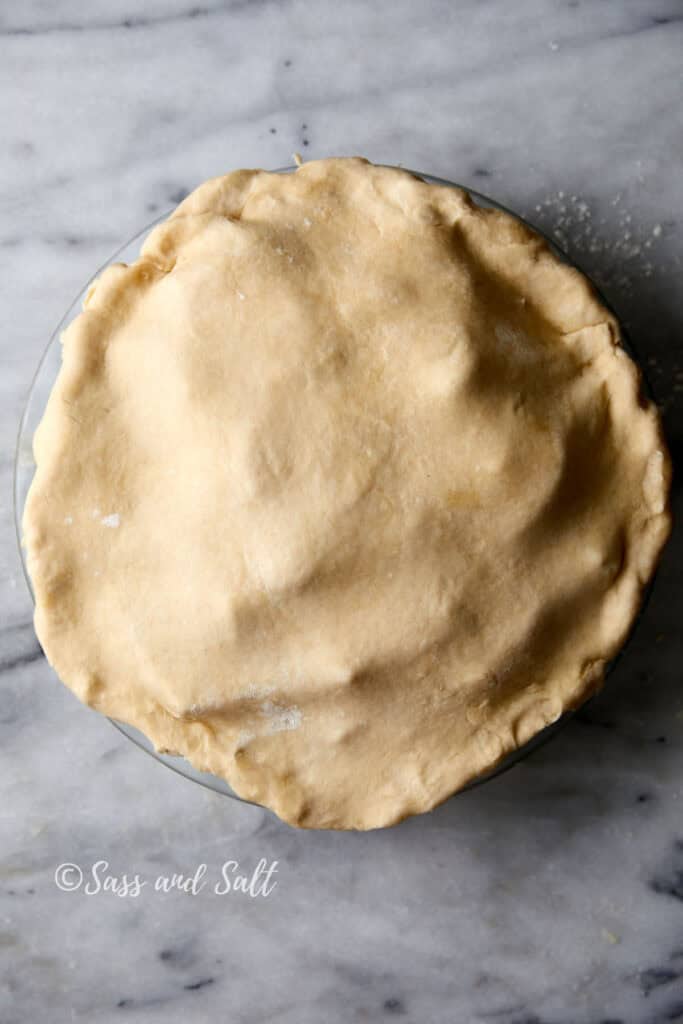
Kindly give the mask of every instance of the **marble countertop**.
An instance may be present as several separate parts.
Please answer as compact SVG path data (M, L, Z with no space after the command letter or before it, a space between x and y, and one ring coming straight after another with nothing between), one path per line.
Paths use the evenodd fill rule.
M682 99L683 8L679 0L465 2L240 0L114 0L100 2L11 0L0 8L1 213L0 542L0 1020L2 1024L227 1021L240 1024L402 1020L419 1024L639 1024L683 1020L683 690L680 677L681 538L674 535L637 633L604 691L549 744L505 775L395 829L369 834L300 833L281 824L270 814L201 789L150 759L55 681L33 637L29 596L16 550L10 493L15 432L33 369L54 326L89 275L117 246L204 179L237 166L280 166L301 155L360 154L460 181L499 199L557 237L597 281L627 326L662 407L675 460L683 444ZM76 869L54 878L62 863L76 864L85 875L75 892ZM251 893L234 891L237 874L251 879ZM118 879L118 891L98 887L106 873Z

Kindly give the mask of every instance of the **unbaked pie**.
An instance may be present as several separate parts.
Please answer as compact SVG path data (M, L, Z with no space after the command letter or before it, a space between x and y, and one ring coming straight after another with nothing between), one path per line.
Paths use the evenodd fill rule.
M160 750L177 752L296 826L368 829L433 807L596 690L629 629L670 528L668 497L670 467L657 411L642 395L638 370L620 345L619 327L582 275L559 260L539 236L509 215L477 206L459 189L427 184L409 173L355 159L328 159L305 164L291 175L242 170L203 184L148 238L136 263L107 268L63 337L63 365L35 440L37 469L25 509L24 528L40 641L59 676L87 704L141 729Z

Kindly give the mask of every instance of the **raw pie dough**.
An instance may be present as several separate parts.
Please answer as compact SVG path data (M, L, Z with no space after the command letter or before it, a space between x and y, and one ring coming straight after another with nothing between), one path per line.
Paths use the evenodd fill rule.
M384 826L434 806L594 691L628 631L671 525L667 504L670 468L656 409L640 395L638 370L619 345L619 328L580 273L559 262L541 238L507 214L478 208L462 190L425 184L410 174L350 158L308 162L292 175L242 170L203 184L148 238L136 263L109 267L89 291L83 312L63 335L63 365L35 440L37 468L23 522L40 640L58 675L90 706L144 730L159 750L179 753L296 826L363 829Z

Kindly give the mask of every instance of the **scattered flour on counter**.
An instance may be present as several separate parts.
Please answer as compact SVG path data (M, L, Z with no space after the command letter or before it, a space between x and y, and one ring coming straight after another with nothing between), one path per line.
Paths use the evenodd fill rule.
M73 517L69 515L65 516L63 521L65 526L66 525L72 525L73 523Z
M654 276L680 274L681 258L672 248L667 229L674 226L668 222L648 224L635 212L629 211L622 193L618 192L605 202L601 213L597 213L597 206L578 195L557 191L538 202L528 219L533 222L590 276L593 281L620 305L619 294L632 300L641 285ZM649 374L658 392L657 404L663 413L675 402L683 401L683 374L676 363L662 365L654 355L646 359ZM641 172L635 184L637 188L645 186L645 178ZM628 319L624 319L625 327L629 326Z
M604 941L611 945L616 945L620 944L621 940L620 936L608 929L603 927L601 930L601 934L603 941Z
M663 235L662 224L657 224L647 231L637 230L633 224L633 216L622 203L622 193L617 193L610 202L615 211L612 217L595 216L590 204L579 196L559 191L547 197L534 207L536 214L540 214L539 225L570 256L580 262L581 258L604 255L610 258L596 271L586 268L604 286L628 287L635 279L652 277L653 272L653 246Z

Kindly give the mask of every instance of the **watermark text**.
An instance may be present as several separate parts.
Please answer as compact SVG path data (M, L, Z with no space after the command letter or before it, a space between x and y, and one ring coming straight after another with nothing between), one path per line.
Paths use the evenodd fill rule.
M178 892L193 896L206 892L219 897L238 894L251 898L268 898L278 886L278 861L261 858L251 870L236 860L227 860L213 870L203 862L186 872L161 873L147 877L140 873L123 873L113 870L108 860L100 859L88 865L83 865L71 862L62 863L55 869L54 878L56 886L63 892L80 892L86 896L109 895L124 898L137 899L144 891L167 894Z

